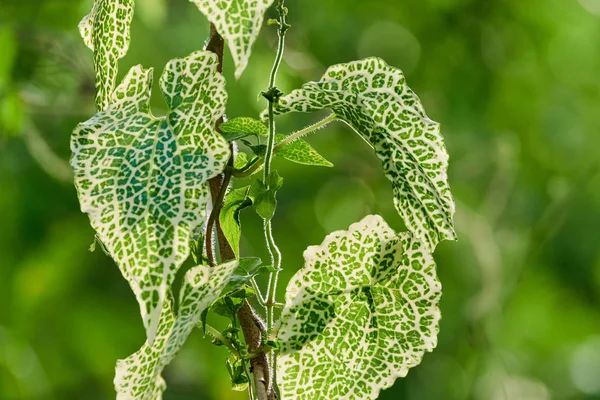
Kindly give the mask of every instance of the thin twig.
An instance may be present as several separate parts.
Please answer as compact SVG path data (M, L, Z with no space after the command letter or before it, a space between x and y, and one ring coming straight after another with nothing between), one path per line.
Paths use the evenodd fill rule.
M232 176L232 168L228 165L226 168L225 173L220 177L219 182L220 187L216 196L213 196L213 207L207 223L206 232L206 247L207 257L212 267L216 264L213 246L213 238L212 238L214 227L219 217L223 204L224 199ZM220 255L223 259L223 254ZM217 182L216 180L212 182Z

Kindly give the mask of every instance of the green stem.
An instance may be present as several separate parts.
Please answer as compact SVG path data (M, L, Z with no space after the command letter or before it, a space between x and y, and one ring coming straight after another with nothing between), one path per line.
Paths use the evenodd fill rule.
M285 36L289 26L286 20L287 11L284 6L284 0L279 0L277 8L279 13L278 48L269 81L269 86L265 96L269 102L268 109L268 123L269 133L266 153L264 159L264 171L263 178L266 189L270 189L271 164L275 142L276 130L274 114L274 104L278 99L279 92L276 87L276 78L283 56L285 45ZM273 237L271 220L264 219L264 225L265 237L268 249L275 272L270 273L269 278L269 282L266 296L267 318L267 332L271 331L274 320L273 304L275 303L275 298L279 271L281 267L281 254L277 246Z
M295 132L288 136L278 144L275 146L274 150L275 154L285 146L299 139L324 127L328 124L338 119L337 118L336 114L332 114L322 120L299 131Z
M254 392L256 391L254 386L255 384L254 379L253 381L252 376L247 364L244 360L243 366L244 364L244 370L247 377L249 381L248 386L248 391L249 399L251 400L255 400Z
M265 220L265 235L275 271L270 273L266 297L267 319L267 330L269 334L274 324L274 308L276 301L276 291L278 282L279 272L281 268L281 253L275 242L272 232L271 221Z
M278 45L277 51L270 77L268 91L262 94L269 101L268 110L268 123L269 133L266 152L264 160L265 165L263 179L266 190L270 190L271 178L271 166L275 144L276 129L274 115L274 103L277 102L281 93L276 87L276 78L283 56L285 45L285 35L290 26L288 25L286 20L287 10L284 6L284 0L278 0L277 10L279 14ZM267 313L267 337L270 335L274 321L274 312L273 307L275 300L279 270L281 269L281 254L273 238L271 220L266 218L264 221L264 229L267 246L275 272L269 274L266 309ZM268 355L270 367L269 376L269 391L274 394L275 378L275 358L273 352Z
M230 341L225 338L217 329L206 323L205 327L205 331L215 338L217 340L220 342L230 350L232 354L239 358L239 353L230 342Z
M266 189L269 190L270 188L270 181L271 167L275 140L276 130L274 116L274 108L273 101L269 100L268 110L269 116L269 135L267 141L267 147L264 159L264 164L263 179Z
M254 277L250 279L250 282L252 286L256 293L256 297L259 304L264 307L266 308L266 297L263 297L262 293Z
M262 166L264 162L264 158L260 157L256 157L247 164L241 169L233 171L233 176L237 178L242 178L247 177L251 175L257 171Z

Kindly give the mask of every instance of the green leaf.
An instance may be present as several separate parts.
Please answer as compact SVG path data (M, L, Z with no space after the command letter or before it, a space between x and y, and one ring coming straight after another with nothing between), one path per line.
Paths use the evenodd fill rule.
M281 187L283 183L283 178L281 178L276 170L271 172L270 178L270 186L268 190L263 181L257 180L254 185L250 188L248 195L252 201L253 206L258 214L260 216L264 219L270 220L273 216L277 207L276 193Z
M333 167L333 164L326 159L321 155L303 139L298 139L284 146L275 153L275 156L279 156L285 159L299 164L316 166ZM276 135L276 141L280 142L285 139L285 135Z
M269 180L270 178L270 189L274 192L276 192L282 187L283 183L283 178L278 174L277 170L273 170L270 175Z
M224 287L222 291L227 293L216 300L210 309L212 311L217 314L235 321L237 312L242 306L245 299L252 297L256 294L253 288L243 285L238 288L238 289L231 292L227 292L227 286Z
M372 215L351 226L349 230L331 233L320 246L311 246L304 253L305 265L292 279L287 287L286 305L282 313L278 337L280 349L277 371L282 398L299 400L308 399L375 399L381 390L390 387L396 378L405 376L410 368L419 364L425 351L432 351L436 345L440 315L438 305L441 295L441 285L437 279L434 262L426 248L410 233L396 234L381 217Z
M265 268L261 259L256 257L240 258L239 261L239 265L232 275L230 281L223 291L227 293L235 291L244 286L249 284L250 280L263 271Z
M232 386L232 390L239 391L243 391L247 390L249 382L248 378L246 376L246 370L245 366L246 360L241 359L234 357L229 357L226 362L227 369L230 376Z
M454 203L447 180L448 157L440 131L439 124L428 118L418 98L407 85L403 73L398 69L388 66L382 59L369 58L364 60L330 67L320 82L311 82L281 98L275 109L276 114L295 112L312 112L330 108L338 118L344 121L374 147L377 156L381 159L386 176L392 182L395 206L409 228L426 246L429 251L433 251L439 241L446 239L452 240L456 238L453 226Z
M250 56L252 47L261 29L264 18L264 13L272 4L274 0L190 0L196 5L201 12L207 16L208 20L216 26L217 30L225 40L232 54L236 68L235 73L236 78L239 78L246 67Z
M134 0L95 0L92 10L79 24L80 33L87 47L94 51L94 65L96 76L96 104L99 111L104 110L110 103L115 86L118 69L118 61L125 56L129 48L130 36L130 28L134 11Z
M256 145L249 145L249 146L253 152L257 157L264 157L266 153L267 149L267 146L263 144L260 144Z
M244 168L247 164L248 163L248 159L247 154L243 152L239 152L235 157L234 164L234 168L236 169L240 169Z
M250 187L242 187L244 188L235 189L228 193L224 202L219 218L221 228L227 240L230 244L235 254L236 258L239 258L239 245L241 234L241 227L239 215L240 211L253 203L251 201L247 196Z
M153 341L166 293L178 269L188 256L190 235L206 220L206 205L211 200L207 181L225 168L230 153L227 142L215 131L215 122L225 111L226 93L224 87L224 78L216 72L218 58L210 52L196 52L185 58L168 62L160 83L169 108L168 116L157 118L150 113L149 103L152 77L152 70L145 70L138 66L132 68L114 93L110 106L76 128L71 138L72 159L77 189L82 211L89 214L91 224L128 281L138 300L149 341Z
M204 243L205 237L202 233L198 235L193 235L190 239L190 254L194 263L199 264L208 264L208 260L204 257Z
M166 389L166 385L161 375L163 369L170 363L187 339L192 330L200 321L202 314L221 292L223 288L229 281L231 275L238 265L237 260L214 267L199 266L192 269L186 273L184 283L180 291L179 308L176 316L173 310L172 300L168 300L163 303L159 327L156 338L151 344L148 340L141 349L126 359L117 362L114 384L117 394L117 399L148 400L156 400L162 398L162 392Z
M236 140L245 137L254 135L259 136L268 136L268 129L263 122L252 118L244 117L238 117L225 122L220 125L220 128L225 138L229 141Z
M315 150L307 142L302 139L296 139L295 141L285 145L278 149L274 154L275 157L281 157L289 161L305 165L332 167L334 165L327 160ZM257 157L265 157L267 146L263 144L249 146ZM279 144L287 137L281 134L277 134L275 140Z

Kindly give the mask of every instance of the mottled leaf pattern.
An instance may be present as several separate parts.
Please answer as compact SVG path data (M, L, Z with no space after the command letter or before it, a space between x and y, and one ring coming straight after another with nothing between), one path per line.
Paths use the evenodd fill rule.
M240 77L247 65L251 52L252 47L259 33L263 23L265 11L271 6L274 0L189 0L194 3L202 13L206 15L210 22L216 26L217 30L225 40L232 54L236 68L235 73L236 78Z
M130 39L130 27L134 10L134 0L95 0L92 10L79 24L80 33L87 47L94 51L94 65L96 77L96 105L99 111L104 110L110 103L112 94L115 88L118 69L118 61L125 56L128 50Z
M201 315L219 295L230 280L233 273L239 264L236 260L216 267L200 266L193 268L186 273L184 283L181 290L177 315L173 312L172 300L164 301L159 328L156 338L152 344L146 342L140 350L126 359L117 362L116 374L114 382L117 393L117 400L158 400L162 398L162 392L166 389L166 385L161 375L163 369L169 364L185 342L194 327L198 324Z
M280 391L284 400L341 399L375 399L381 390L391 386L396 378L405 376L410 368L419 364L425 351L432 351L436 344L440 316L438 305L441 294L441 286L436 276L434 261L425 248L409 233L396 234L380 216L369 216L346 231L331 233L320 246L311 246L304 253L305 265L292 279L287 287L286 302L278 334L281 350L277 365Z
M185 58L172 60L168 63L161 79L161 88L169 108L168 117L156 118L150 112L149 104L153 70L145 70L138 66L132 68L114 93L109 107L77 127L72 136L71 147L73 155L71 160L82 211L89 214L91 224L96 230L100 239L119 266L123 275L129 282L139 302L148 340L152 342L157 329L166 293L178 269L188 256L190 234L206 220L206 205L210 198L207 180L224 170L230 154L227 143L214 129L216 121L225 111L226 96L223 77L216 72L218 58L210 52L196 52Z
M280 99L279 104L275 109L276 115L291 112L311 112L329 108L372 145L381 160L387 177L392 183L396 207L408 227L426 246L429 251L433 251L440 240L456 238L453 227L454 203L447 180L448 157L438 124L427 117L418 98L407 85L403 73L398 69L388 66L382 59L370 58L364 60L330 67L320 81L305 84L302 89L296 90Z

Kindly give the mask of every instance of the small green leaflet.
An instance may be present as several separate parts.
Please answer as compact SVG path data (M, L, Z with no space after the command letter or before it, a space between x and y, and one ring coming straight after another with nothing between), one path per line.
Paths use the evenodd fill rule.
M172 360L183 345L193 329L198 323L201 315L219 295L228 282L238 265L237 260L214 267L202 266L195 267L186 273L184 283L181 290L177 315L173 312L172 300L168 300L163 303L159 326L156 339L153 343L146 342L140 350L126 359L117 362L116 373L114 382L117 393L117 400L158 400L162 398L162 392L166 389L166 385L161 375L162 371Z
M268 136L268 128L260 121L252 118L244 117L238 117L225 122L220 125L220 128L225 138L229 141L231 141L254 135L259 136Z
M326 159L304 140L302 139L298 139L293 142L289 143L277 150L275 155L299 164L316 166L333 167L333 164ZM285 135L276 135L276 141L280 142L285 139Z
M206 220L206 206L210 198L207 181L225 168L230 153L227 142L215 131L215 123L225 111L226 96L224 79L217 71L217 57L210 52L196 52L185 58L172 60L168 63L161 79L161 88L169 108L168 116L159 118L152 116L149 105L152 76L152 70L145 70L140 66L133 67L115 91L108 107L77 127L73 133L71 141L72 156L71 163L75 173L75 180L82 211L89 214L91 224L128 281L138 300L149 342L153 341L166 294L178 269L188 256L190 235Z
M220 226L236 257L239 258L239 245L241 234L241 228L239 214L241 210L253 204L252 202L247 196L250 187L245 187L243 188L235 189L228 193L224 202L219 218Z
M283 184L283 178L281 178L276 170L273 170L269 178L270 180L269 189L267 189L265 183L261 180L256 180L250 189L248 196L252 201L252 204L259 216L266 220L270 220L274 215L277 205L276 194Z
M239 265L232 275L229 283L223 291L223 294L232 293L242 288L247 287L251 284L251 280L258 275L262 274L266 274L277 271L273 266L264 265L261 259L256 257L245 257L239 259Z
M95 0L92 10L79 24L80 33L87 47L94 51L94 65L96 77L96 105L99 111L104 110L110 103L115 88L118 69L118 61L125 56L129 48L130 36L130 26L133 18L134 0Z
M235 156L234 163L234 168L236 169L240 169L244 168L247 164L248 163L248 159L246 153L240 152Z
M311 246L304 252L305 266L290 280L286 295L286 305L282 313L278 337L281 350L277 365L277 374L283 399L305 400L320 399L375 399L381 390L390 387L396 378L405 376L410 368L419 364L425 351L431 351L436 347L440 314L438 306L441 295L441 286L436 276L435 265L426 248L410 233L396 234L380 216L372 215L351 226L349 230L331 233L320 246Z
M276 157L281 157L289 161L305 165L331 167L334 165L326 159L304 140L300 138L290 143L281 146L282 141L286 139L286 136L282 134L277 134L275 138L276 143L274 155ZM250 146L256 156L264 157L266 150L266 145L263 144L259 145Z
M201 12L207 16L208 20L216 26L217 30L225 40L232 54L236 68L234 77L239 78L247 66L253 44L257 38L263 23L265 11L271 6L274 0L190 0L196 5Z
M298 139L293 142L287 144L283 146L278 146L274 155L282 157L290 161L301 164L308 165L332 167L333 165L310 146L307 142L302 139ZM262 121L247 117L238 117L219 125L223 135L228 141L238 140L248 136L268 136L268 129ZM263 157L266 151L266 145L256 145L251 147L256 155ZM277 134L275 139L276 143L280 143L287 138L285 135Z
M256 257L245 257L238 260L239 264L238 266L232 275L228 284L225 288L223 292L225 294L233 292L248 284L250 280L260 273L267 270L260 258Z
M311 82L281 98L275 109L276 114L294 112L312 112L330 108L338 118L344 121L373 146L377 155L381 159L386 176L392 182L395 206L410 230L425 244L431 253L439 241L446 239L452 240L456 238L453 227L454 203L447 180L448 157L440 131L439 124L428 118L418 98L407 85L403 73L398 69L388 66L382 59L368 58L363 60L329 67L320 82Z

